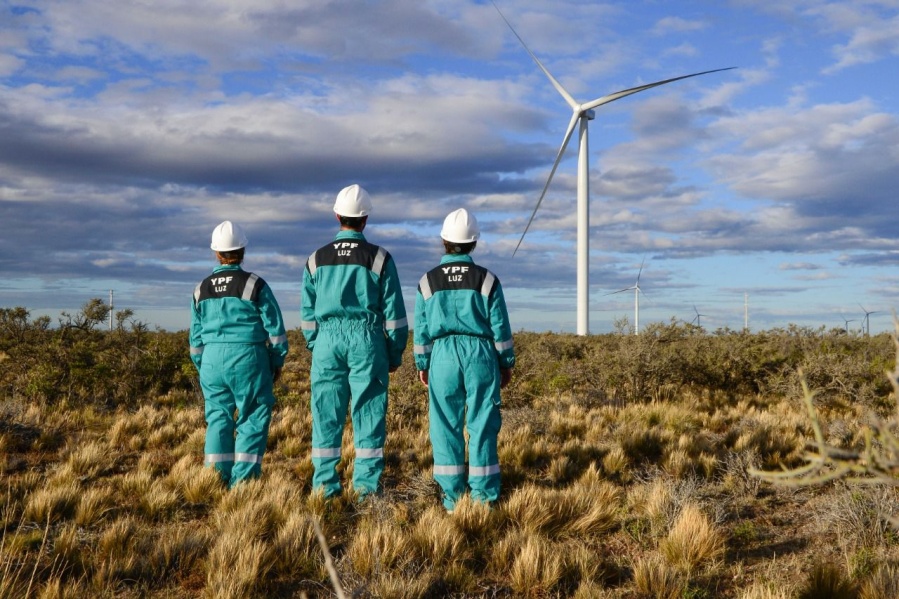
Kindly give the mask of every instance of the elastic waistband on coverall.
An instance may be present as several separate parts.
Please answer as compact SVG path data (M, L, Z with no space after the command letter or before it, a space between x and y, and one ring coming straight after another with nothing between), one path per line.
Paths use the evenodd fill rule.
M333 318L319 323L318 326L320 331L346 331L350 330L371 331L384 331L384 325L363 320L353 319L335 319Z

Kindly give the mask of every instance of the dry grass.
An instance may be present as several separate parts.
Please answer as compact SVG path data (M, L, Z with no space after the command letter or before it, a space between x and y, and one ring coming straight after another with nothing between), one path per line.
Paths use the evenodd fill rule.
M689 504L684 507L667 536L660 544L660 551L668 562L688 576L703 569L714 569L720 567L725 549L725 539L721 532L696 504Z
M503 481L502 499L492 508L463 497L452 516L444 512L429 473L432 460L427 431L426 394L407 365L391 380L392 402L390 408L383 495L358 504L351 492L330 500L311 492L310 427L307 366L291 362L285 374L287 400L276 404L262 478L226 491L215 471L202 465L204 424L199 394L178 390L130 412L70 411L37 403L0 408L13 424L0 426L4 488L0 488L0 597L134 597L184 599L191 597L330 597L333 583L312 522L319 524L340 585L353 597L505 597L793 599L843 584L864 599L898 596L899 543L887 520L896 517L896 489L837 485L805 490L780 488L748 475L746 469L799 463L810 429L799 397L757 392L728 394L672 384L641 384L635 363L590 352L591 340L563 339L555 349L544 344L522 350L522 370L505 396L499 450ZM856 445L865 410L831 397L827 438ZM352 431L347 428L341 472L344 482L351 476ZM614 339L623 355L644 359L633 353L644 340ZM634 368L614 385L603 378L607 369ZM828 579L810 568L815 563L839 564Z
M638 558L633 565L633 575L635 590L638 597L649 599L681 599L687 587L682 572L670 565L668 561L657 555Z

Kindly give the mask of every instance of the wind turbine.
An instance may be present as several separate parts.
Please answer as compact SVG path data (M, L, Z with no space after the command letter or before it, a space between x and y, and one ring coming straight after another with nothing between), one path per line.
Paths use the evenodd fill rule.
M692 323L696 323L697 326L701 328L701 316L707 316L702 314L698 311L698 310L694 304L694 310L696 314L695 318L691 321L691 325Z
M860 303L859 305L865 313L862 326L865 332L865 335L868 336L869 334L869 315L879 313L875 311L869 311L863 306Z
M854 320L856 319L847 319L846 320L845 315L841 314L841 316L844 320L845 332L849 333L848 323L856 321Z
M635 335L639 334L639 294L643 292L640 287L640 278L645 262L645 257L641 264L636 279L635 285L630 287L606 294L607 295L611 295L631 290L634 290L635 314L635 322L634 333Z
M589 335L589 231L588 122L595 118L595 108L636 93L669 83L701 75L733 69L732 67L710 70L663 80L611 93L585 103L578 103L537 58L500 10L495 1L491 0L498 13L537 65L564 99L572 110L572 115L554 163L538 200L513 254L517 252L544 198L574 130L575 126L579 124L579 146L577 178L577 335Z

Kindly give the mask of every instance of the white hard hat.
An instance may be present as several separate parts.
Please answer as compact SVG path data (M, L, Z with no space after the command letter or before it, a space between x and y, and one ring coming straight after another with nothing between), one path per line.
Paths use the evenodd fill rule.
M357 184L353 184L341 190L337 196L333 209L336 214L347 217L362 217L367 216L371 212L372 206L371 200L368 192Z
M441 232L441 238L452 243L467 243L477 241L479 237L480 231L477 219L465 209L463 208L452 212L445 218Z
M238 225L226 220L219 224L213 231L211 241L211 249L220 252L232 251L246 247L248 240L242 228Z

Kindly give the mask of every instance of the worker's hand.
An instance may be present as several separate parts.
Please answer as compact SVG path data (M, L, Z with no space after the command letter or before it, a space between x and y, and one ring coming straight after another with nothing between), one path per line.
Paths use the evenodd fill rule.
M512 368L501 368L500 371L501 375L501 379L500 381L501 385L501 389L505 389L512 380Z
M400 365L396 365L394 366L390 366L389 369L389 373L393 373L397 371L400 367Z
M423 385L427 387L429 378L428 375L429 370L423 370L419 371L419 379Z
M272 370L273 383L277 383L280 378L282 373L282 369L281 367L277 367Z

